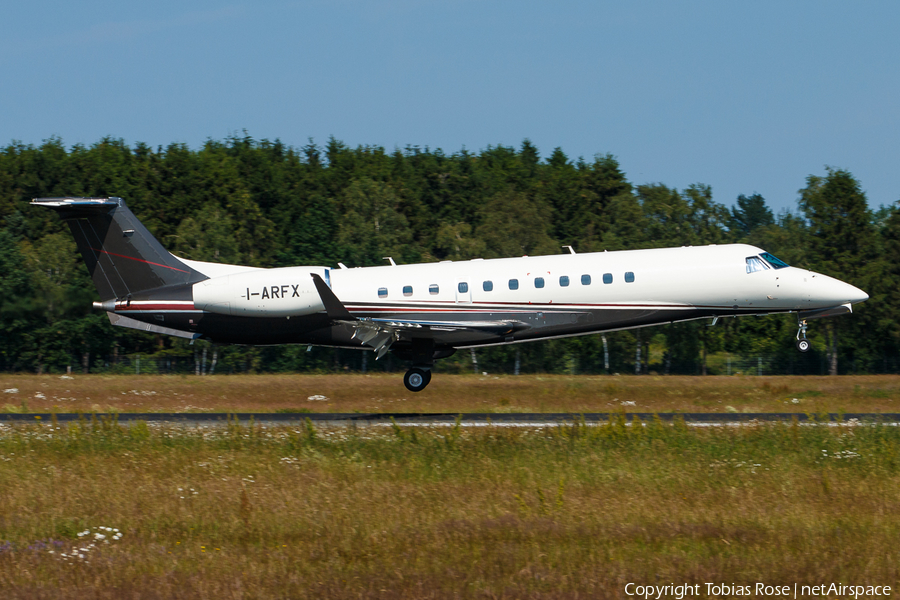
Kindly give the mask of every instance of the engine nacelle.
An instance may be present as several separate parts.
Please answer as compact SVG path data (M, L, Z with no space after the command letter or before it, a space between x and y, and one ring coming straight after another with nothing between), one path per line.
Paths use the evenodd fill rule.
M317 273L327 282L329 278L329 269L322 267L288 267L286 268L264 269L213 278L193 284L193 303L196 308L215 313L238 316L265 317L283 317L307 315L326 310L314 284L311 273Z

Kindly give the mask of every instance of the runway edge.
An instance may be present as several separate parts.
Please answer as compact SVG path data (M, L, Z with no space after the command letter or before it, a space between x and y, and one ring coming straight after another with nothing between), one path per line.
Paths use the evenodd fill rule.
M602 413L55 413L55 421L68 423L83 420L89 422L93 420L125 422L194 423L229 421L290 424L308 420L314 423L388 423L392 421L399 423L433 423L437 424L454 423L458 420L463 423L558 423L562 424L581 422L596 424L624 416L627 421L639 420L645 422L657 419L668 423L680 418L687 423L746 423L755 421L764 422L851 422L855 421L878 422L900 422L900 413L827 413L819 414L797 413L630 413L606 412ZM8 413L0 415L0 423L50 423L54 417L54 413Z

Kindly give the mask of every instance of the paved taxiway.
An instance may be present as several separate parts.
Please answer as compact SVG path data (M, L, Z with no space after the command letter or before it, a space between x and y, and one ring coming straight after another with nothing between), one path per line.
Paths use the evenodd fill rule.
M113 419L122 424L137 422L195 425L225 425L234 419L244 424L251 422L269 425L289 425L310 420L314 425L331 426L368 425L440 426L453 425L458 421L463 426L553 426L576 423L591 425L603 425L611 419L620 417L622 413L345 413L143 413L97 414L58 413L54 416L60 424L84 419ZM623 413L628 422L637 420L646 423L658 418L665 422L671 422L678 417L691 426L708 426L765 422L797 422L803 424L853 424L876 423L900 425L900 413L830 413L812 416L802 413ZM0 415L0 424L51 423L53 418L52 413L11 413Z

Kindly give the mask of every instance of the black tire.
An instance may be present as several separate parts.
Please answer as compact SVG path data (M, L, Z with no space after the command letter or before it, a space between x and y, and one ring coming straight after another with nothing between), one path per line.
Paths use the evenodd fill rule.
M424 390L429 383L431 378L431 372L426 370L420 369L415 367L408 370L404 376L404 384L409 391L418 392Z
M808 339L802 338L804 339L797 339L796 346L798 350L803 353L808 352L811 348L811 344Z

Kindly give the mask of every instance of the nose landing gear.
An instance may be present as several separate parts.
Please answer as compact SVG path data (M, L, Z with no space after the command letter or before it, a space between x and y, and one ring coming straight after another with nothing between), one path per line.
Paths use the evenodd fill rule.
M807 321L802 319L799 323L799 327L797 335L796 346L799 351L805 353L811 349L811 345L810 341L806 338L807 326Z
M404 384L409 391L416 392L422 391L430 382L432 374L430 368L415 366L408 370L404 376Z

